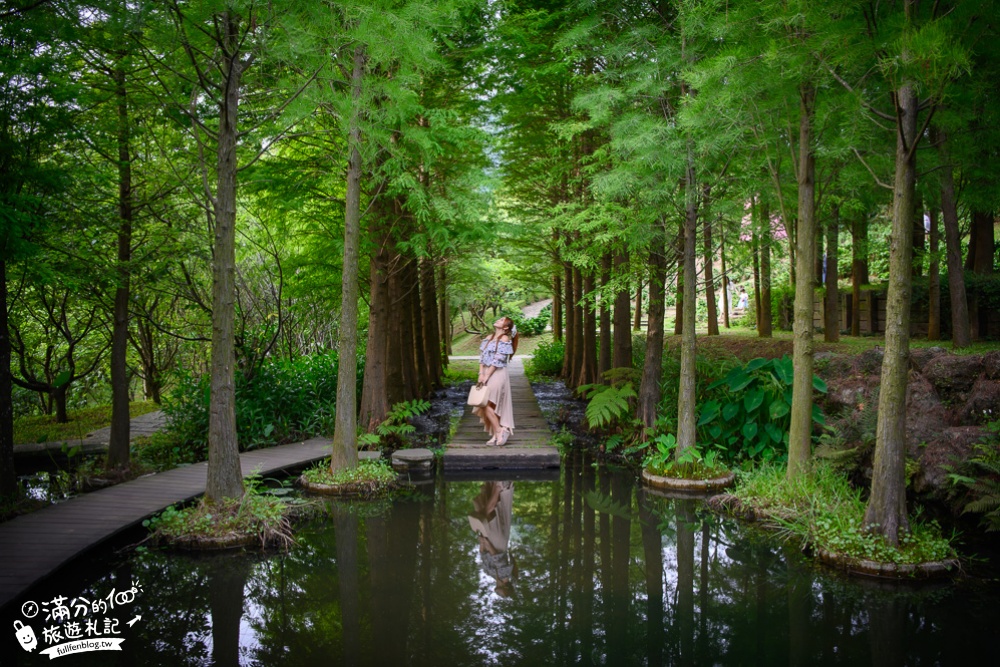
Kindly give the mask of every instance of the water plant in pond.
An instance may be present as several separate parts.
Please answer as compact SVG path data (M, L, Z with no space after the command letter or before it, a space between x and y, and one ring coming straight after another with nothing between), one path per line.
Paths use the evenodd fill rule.
M741 474L733 495L759 517L779 528L790 538L795 538L816 548L851 558L871 560L881 563L912 564L946 560L957 557L952 544L954 537L945 537L936 521L923 519L918 507L911 518L909 533L901 536L899 548L890 545L880 535L864 530L862 523L865 509L860 490L852 487L847 478L824 462L816 461L809 475L801 475L791 480L787 479L782 465L766 465Z
M703 451L699 446L687 448L680 456L676 456L677 441L675 435L671 433L657 435L651 442L643 462L643 468L654 475L671 478L705 480L721 477L728 472L721 462L718 451L710 448Z
M324 460L303 472L302 478L307 484L334 488L339 493L345 495L357 495L368 498L378 497L386 494L396 487L397 475L386 460L360 460L356 468L348 468L332 471L328 460Z
M258 541L262 547L273 545L288 548L293 543L290 519L298 507L306 501L285 497L289 490L284 485L277 490L267 489L258 473L245 479L245 493L241 499L227 499L222 502L210 503L203 501L187 507L170 506L141 524L150 530L154 540L177 546L208 549L244 546Z

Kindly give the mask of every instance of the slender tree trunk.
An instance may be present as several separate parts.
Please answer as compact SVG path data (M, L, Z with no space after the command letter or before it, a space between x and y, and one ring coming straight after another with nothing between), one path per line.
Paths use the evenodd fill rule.
M389 411L387 384L389 333L389 307L388 265L390 236L384 209L380 206L374 213L380 215L374 231L375 239L370 258L370 278L369 321L360 411L359 424L366 432L371 432L386 419Z
M796 286L794 310L793 357L794 374L787 475L791 479L805 472L810 458L812 413L814 275L817 226L815 216L815 158L812 145L812 123L816 92L810 84L804 83L800 89L800 108L798 190L797 259L799 280Z
M421 305L422 301L420 286L420 279L418 261L415 257L409 257L407 263L407 284L411 286L409 291L412 334L412 365L417 383L417 396L422 397L426 395L431 385L428 360L426 358L426 347L424 337L425 328L423 322L424 313Z
M685 223L682 218L678 226L678 231L675 242L676 244L676 264L678 268L676 282L674 333L675 336L680 336L683 330L684 312L684 247Z
M994 271L994 258L996 249L993 213L977 210L972 212L972 225L970 229L970 243L969 254L972 259L971 269L974 273L982 275L992 275Z
M595 310L588 306L584 309L583 346L583 361L580 384L592 384L600 381L598 374L597 345L597 315ZM595 281L593 272L589 269L584 277L583 291L591 295L595 289Z
M601 376L612 367L612 340L610 300L607 296L607 289L602 291L600 305L600 344L599 371ZM602 287L606 288L611 280L612 258L611 253L605 253L602 257Z
M696 445L696 335L695 326L697 274L695 265L697 240L698 196L696 187L693 151L689 145L688 152L685 185L686 213L684 221L683 256L683 266L684 284L683 299L685 314L682 331L680 376L679 381L678 408L677 447L674 453L679 459L687 449Z
M657 417L657 410L661 396L660 384L662 372L662 365L664 334L666 264L664 224L662 220L656 225L656 232L651 244L649 256L649 284L647 333L645 347L645 355L642 378L639 389L637 417L647 429L653 427Z
M573 271L571 266L567 261L564 265L564 278L563 282L565 295L564 299L565 313L565 340L563 368L561 374L569 386L573 387L572 379L573 359L575 352L576 342L573 337L575 329L574 322L574 305L576 298L573 286Z
M631 302L630 295L627 289L622 289L617 293L614 305L613 319L614 343L612 365L616 368L632 367L631 319L630 314ZM628 272L629 259L627 252L623 250L615 255L614 264L615 273L620 277Z
M704 271L706 290L708 328L707 329L708 335L719 335L718 315L714 279L714 249L712 235L712 223L705 214L704 233L704 258L705 266ZM709 195L706 187L706 201Z
M562 310L563 306L562 299L562 279L560 273L553 274L553 289L552 294L553 298L552 307L552 321L551 323L554 341L563 341L563 315Z
M68 423L67 401L69 388L69 384L64 384L54 389L49 393L54 405L57 423Z
M448 366L449 356L452 352L452 338L450 304L447 287L447 274L446 265L442 262L437 270L437 287L436 292L438 304L438 328L441 341L441 363L443 368Z
M424 354L427 363L429 384L430 388L440 388L442 376L440 336L438 330L437 303L434 276L434 268L433 261L429 255L421 258L419 265L419 277L421 288L421 301L423 312L424 346Z
M864 268L864 260L867 250L864 230L866 226L865 215L861 214L853 220L851 228L852 238L852 293L851 336L860 336L861 294L861 286L864 280L863 276L866 272Z
M933 205L929 210L930 227L929 234L929 254L930 260L928 278L928 330L927 339L935 341L941 339L941 316L940 312L941 304L940 273L940 235L937 210Z
M755 325L759 335L761 324L761 285L760 262L760 235L756 225L751 228L751 257L754 305ZM759 205L754 208L758 210L759 217Z
M233 342L235 309L235 241L237 170L237 125L240 81L242 73L241 54L238 50L238 21L230 12L224 12L219 18L224 39L225 52L223 56L225 69L223 97L220 106L217 160L217 186L215 206L215 237L213 251L213 304L212 313L211 388L207 480L205 497L208 502L218 502L225 498L241 498L244 492L240 465L235 414L235 359Z
M357 447L357 410L356 387L357 361L358 279L358 259L360 239L360 184L363 168L360 148L361 144L360 111L365 55L365 48L359 44L354 50L351 82L352 88L352 101L349 124L348 141L349 163L347 177L342 285L342 293L335 428L332 446L331 469L336 470L356 467L358 462Z
M829 342L838 342L840 326L840 302L838 289L839 257L838 247L839 241L839 207L835 204L827 227L826 258L826 289L824 309L824 341Z
M896 93L898 108L896 161L889 266L884 357L882 364L871 492L864 518L864 525L868 530L882 535L889 544L898 546L900 533L909 532L905 492L906 394L909 365L910 314L912 270L912 238L915 197L918 100L915 87L905 80ZM906 15L909 23L915 0L906 0ZM903 62L909 61L904 51Z
M118 117L117 135L119 202L119 226L117 238L117 285L115 291L110 366L112 397L111 420L107 463L109 467L127 467L129 463L130 427L127 356L129 328L129 306L131 243L133 217L132 196L130 140L128 105L125 84L125 73L123 63L119 60L114 71L114 78Z
M724 327L727 329L731 328L730 315L731 306L730 301L730 281L727 270L725 250L725 234L723 233L720 239L720 258L722 278L722 304L724 323Z
M576 387L582 384L581 379L586 341L584 337L584 309L582 302L584 295L582 274L581 269L574 267L573 272L573 289L576 300L573 308L574 312L573 318L574 330L573 336L575 343L573 357L573 370L571 386Z
M940 172L941 201L946 245L946 270L948 277L951 315L952 345L957 350L971 345L971 337L968 306L962 261L958 218L953 176L953 168L949 166ZM946 165L951 165L947 137L944 131L935 128L934 134L941 162Z
M13 453L14 449L11 362L12 353L8 317L8 298L6 280L6 260L0 257L0 501L14 499L17 493L17 480Z
M760 290L758 328L758 337L763 338L772 338L772 324L773 316L772 311L771 288L771 243L773 239L771 232L769 207L767 201L761 200L760 205L760 218L761 222L759 238L760 248Z
M408 300L404 294L400 264L401 258L399 254L387 247L390 252L390 257L387 267L389 310L386 324L387 336L386 345L387 349L386 390L387 407L415 397L412 385L412 379L408 366L406 347L410 340L410 335L404 335L405 323L409 321Z
M820 288L824 283L824 269L823 265L824 251L823 234L824 230L817 220L817 232L815 237L814 260L815 281L814 288ZM815 92L812 94L815 96Z
M921 277L923 274L923 268L925 252L925 232L923 214L923 206L921 197L917 194L914 207L912 238L913 238L913 260L912 273L914 277Z
M633 318L633 331L641 331L641 325L643 301L643 292L644 286L640 280L636 293Z

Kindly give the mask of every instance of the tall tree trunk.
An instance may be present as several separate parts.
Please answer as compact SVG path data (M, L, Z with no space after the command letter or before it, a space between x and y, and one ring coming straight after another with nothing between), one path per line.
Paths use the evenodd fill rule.
M361 143L360 113L365 54L364 46L357 45L354 50L351 82L352 96L348 137L349 162L347 176L343 262L342 275L342 293L335 428L332 446L331 470L355 468L358 462L357 447L357 404L356 393L358 294L358 259L360 240L360 184L363 167L360 149Z
M909 369L910 303L912 275L912 238L915 197L918 100L915 88L909 81L904 81L896 94L898 110L896 159L886 316L885 351L882 364L871 492L864 518L864 528L882 535L890 545L898 545L900 533L909 532L905 493L906 405L907 378ZM906 0L906 16L910 23L915 0ZM903 63L909 60L904 50Z
M970 269L975 273L982 275L992 275L994 271L994 258L996 249L993 214L985 211L975 210L971 214L972 224L970 230L970 237L969 254L972 260Z
M452 337L450 303L447 286L447 274L446 265L442 261L437 270L437 287L436 291L438 304L438 327L441 340L441 359L442 367L448 367L449 356L452 352Z
M14 449L11 362L12 353L8 317L8 298L6 280L6 260L0 255L0 501L14 499L17 492L17 480L13 453Z
M824 239L822 227L817 220L817 232L815 237L814 258L815 283L813 288L820 288L824 283L824 268L823 264L824 252ZM812 94L815 96L815 92Z
M798 189L797 259L799 280L796 285L794 309L793 358L794 373L787 475L791 479L806 471L811 452L811 434L812 414L814 275L817 226L815 215L815 157L812 145L812 124L815 100L815 90L808 82L800 87L800 107Z
M602 257L602 284L603 288L600 303L600 352L598 368L601 376L612 367L612 340L610 300L607 295L607 286L611 280L612 262L612 257L610 253L605 253Z
M118 120L117 135L119 203L119 225L117 239L117 283L114 302L110 368L112 395L111 420L107 463L109 467L125 467L129 465L130 435L127 354L129 330L129 306L131 243L133 217L129 118L125 83L126 77L123 64L120 59L114 70L114 78Z
M707 311L707 317L708 321L707 330L708 335L719 335L718 315L714 279L714 249L712 235L712 224L706 214L704 226L704 259L705 265L704 272L706 289ZM708 188L706 188L706 201L708 197Z
M571 388L572 386L572 362L575 352L576 342L573 337L575 329L574 322L574 304L577 297L574 292L573 283L573 272L572 267L567 261L564 265L564 280L563 278L565 316L564 320L565 332L565 342L563 368L561 374Z
M425 256L420 259L419 266L419 278L421 289L421 298L424 339L423 355L426 360L428 372L429 388L437 388L441 387L442 372L440 344L440 337L438 329L437 304L434 276L434 268L433 261L429 256Z
M570 386L574 388L582 384L581 379L586 341L584 337L584 307L582 303L584 297L582 272L580 268L574 267L573 272L573 289L576 300L573 308L574 312L573 316L574 332L573 336L575 343L573 357L573 372Z
M941 304L940 273L940 235L937 210L933 205L929 210L930 229L929 234L929 254L930 260L928 278L928 330L927 339L934 341L941 339L941 316L940 312Z
M662 220L656 225L656 232L651 243L649 255L649 285L647 327L643 372L639 390L637 416L646 428L653 428L657 417L657 410L661 396L660 384L662 372L662 365L664 334L666 264L664 224Z
M953 175L953 167L951 167L947 136L944 131L934 128L934 140L937 145L941 163L947 166L940 173L941 202L946 244L946 271L948 276L951 317L952 341L953 348L958 349L971 345L971 336L968 307L961 253L959 226Z
M760 218L761 222L759 238L760 248L760 289L758 327L758 338L772 338L772 324L771 275L771 243L773 239L771 231L769 205L763 198L760 203Z
M759 333L761 326L761 285L760 262L760 235L756 225L751 228L751 256L753 291L755 323L755 327ZM759 205L754 207L759 211Z
M223 32L224 46L223 60L225 69L223 94L220 106L217 157L217 186L215 206L215 235L213 251L213 287L211 373L207 483L205 497L208 502L216 502L226 498L241 498L244 491L240 464L235 413L235 359L233 342L235 310L235 241L237 170L237 128L239 89L243 66L239 46L238 20L230 11L219 15L220 28Z
M685 314L682 331L680 376L679 381L677 443L675 454L679 459L687 449L696 446L696 337L695 326L697 273L695 264L697 241L698 196L696 187L693 150L689 145L688 150L685 184L686 213L684 221L683 269L684 283L683 299Z
M826 257L826 289L824 309L824 341L829 342L838 342L840 326L840 302L838 289L839 257L838 247L839 241L839 206L834 205L827 228Z
M389 335L389 300L388 269L390 234L382 205L373 212L379 217L374 230L375 241L370 258L370 277L369 322L361 400L359 424L366 432L371 432L386 419L390 406L387 390L387 383Z
M728 275L727 268L725 250L725 234L723 233L720 238L720 267L722 275L722 306L724 322L724 327L727 329L731 328L730 315L731 306L730 301L730 286L731 282Z
M417 383L417 396L422 397L426 395L431 385L428 361L426 357L426 349L424 333L425 329L423 322L424 312L421 305L422 301L418 260L414 257L409 257L407 263L407 284L411 286L409 290L412 340L412 365Z
M683 332L684 309L684 252L685 222L682 218L678 226L677 235L675 239L676 249L675 253L677 270L675 302L674 335L679 337Z
M867 220L865 214L859 214L852 222L851 230L852 238L852 297L851 336L860 336L861 296L861 286L867 283L866 259L867 255Z
M598 374L597 345L597 315L595 309L587 306L584 310L583 345L583 362L580 381L581 384L592 384L600 381ZM594 271L588 269L584 277L583 291L591 295L595 289Z
M915 200L914 208L912 237L913 239L913 260L912 273L914 277L921 277L923 274L923 268L925 252L925 238L924 217L922 200L918 193Z
M412 378L408 366L406 347L411 337L405 333L405 323L409 321L408 304L402 285L401 258L399 254L387 246L390 253L387 267L389 311L387 319L387 363L385 375L386 381L386 397L388 406L415 397L412 385Z
M551 324L554 340L559 341L563 341L563 335L562 290L562 279L560 273L555 273L552 278L553 283L552 300L552 319Z
M636 293L633 318L633 331L641 331L641 325L643 301L643 282L640 280Z
M622 288L616 295L613 316L614 344L612 365L616 368L632 367L631 316L630 310L631 302L629 291ZM628 273L629 259L627 251L623 250L615 255L614 262L614 268L616 276L620 277Z

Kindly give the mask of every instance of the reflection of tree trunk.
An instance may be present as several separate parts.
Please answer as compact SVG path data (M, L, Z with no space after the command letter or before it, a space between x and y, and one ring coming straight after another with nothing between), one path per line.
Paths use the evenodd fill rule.
M212 624L212 655L213 665L220 667L240 667L240 628L244 602L244 590L248 574L249 565L246 559L223 557L218 561L211 564L209 572L209 598Z
M658 526L658 518L652 510L652 499L646 491L640 491L638 501L643 547L646 588L646 634L647 644L646 655L649 667L657 667L663 663L664 621L663 567L661 536Z
M691 525L694 520L693 500L676 500L676 509L678 604L676 612L678 620L680 664L687 665L694 664L693 648L694 642L694 534Z
M359 575L358 540L358 518L344 507L335 505L333 509L336 545L336 563L339 587L339 600L344 654L340 664L353 665L359 664L360 652L360 619L361 609Z
M600 301L600 352L598 369L602 379L604 373L612 367L612 343L610 299L606 291L603 290ZM606 287L611 280L612 257L610 253L605 253L602 258L602 272L601 279L602 287Z
M593 642L593 633L588 630L593 627L593 608L594 596L592 592L594 575L595 543L595 511L585 502L583 508L583 542L581 576L581 581L585 584L582 588L582 600L580 618L581 636L581 664L585 666L592 664ZM595 487L594 468L586 460L583 467L582 481L582 496L593 492Z
M409 624L416 571L421 505L415 502L405 502L394 505L388 517L369 518L366 522L366 543L370 565L372 616L374 636L385 640L374 642L374 665L402 665L408 661Z
M615 515L612 519L612 543L611 583L610 596L612 603L609 621L607 655L627 655L629 651L628 638L628 624L630 615L631 594L629 588L630 546L630 518ZM632 490L630 478L623 475L616 475L612 481L612 499L616 505L626 508L627 513L631 511Z
M631 319L630 315L631 301L629 291L624 288L619 290L615 298L613 318L614 340L613 358L612 363L613 367L632 367ZM617 276L623 276L629 269L629 258L627 252L623 251L614 256L614 268Z
M907 610L904 602L888 595L885 599L874 600L869 607L869 631L872 665L879 667L897 667L906 664L906 653L905 649L906 635L905 631Z
M787 587L789 626L789 665L804 665L810 663L809 636L814 630L810 619L811 609L811 577L808 570L791 570ZM794 557L791 553L788 558Z

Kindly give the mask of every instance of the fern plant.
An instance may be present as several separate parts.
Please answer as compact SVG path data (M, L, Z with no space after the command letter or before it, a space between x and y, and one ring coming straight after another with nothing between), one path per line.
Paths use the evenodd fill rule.
M360 435L358 440L359 445L369 448L383 447L393 449L401 448L406 444L408 436L415 432L415 427L409 423L410 419L427 411L430 407L430 402L422 399L396 403L390 411L386 419L377 426L374 433Z
M981 521L987 532L1000 531L1000 461L995 450L988 453L984 451L986 447L982 446L977 447L984 453L970 459L969 463L973 465L980 474L974 479L967 478L963 479L974 499L966 504L963 509L963 513L983 514Z
M632 416L633 409L630 401L638 397L631 382L627 382L618 387L595 384L581 386L578 391L589 400L586 410L587 422L591 428L609 429Z

